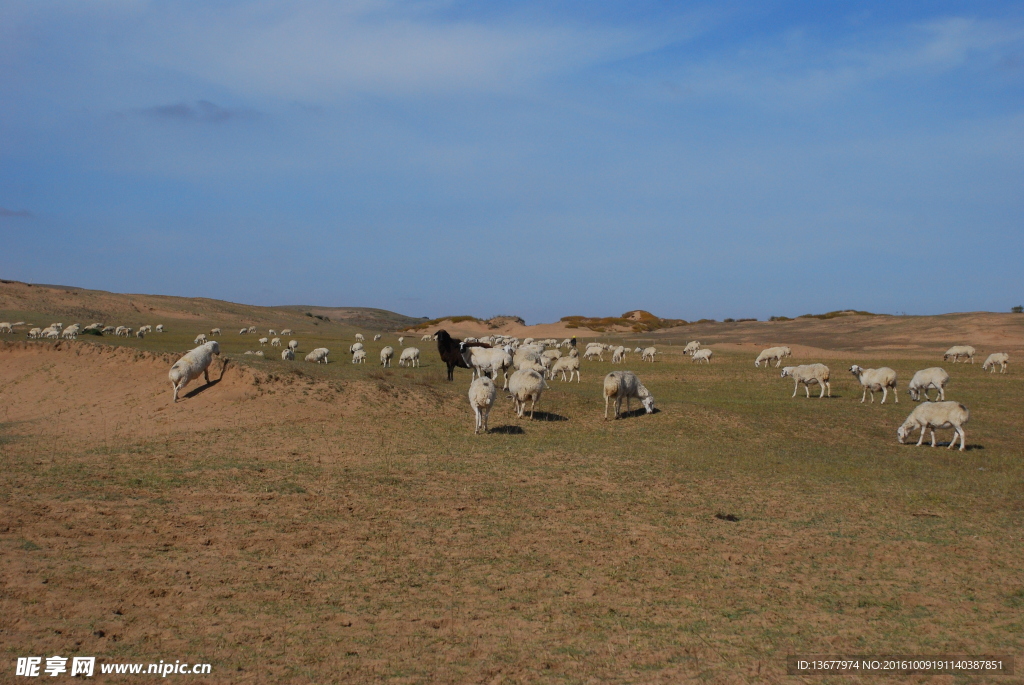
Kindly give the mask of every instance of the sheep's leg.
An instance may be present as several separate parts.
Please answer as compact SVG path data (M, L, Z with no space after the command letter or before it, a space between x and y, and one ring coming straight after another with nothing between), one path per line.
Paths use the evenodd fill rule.
M178 385L172 382L173 396L173 403L176 403L178 400L178 393L179 389Z
M475 404L473 408L474 409L475 419L475 434L479 434L480 425L481 421L480 410Z
M604 419L608 421L608 415L609 401L610 397L606 395L605 398L605 406Z
M935 428L933 427L929 430L931 430L931 445L933 448L936 447L936 439Z
M894 386L893 389L894 395L894 399L895 403L899 403L898 398L898 391L896 386ZM884 399L883 402L884 404Z
M210 382L208 367L206 368L208 369L204 369L204 375L205 381L208 385Z
M862 393L862 398L861 403L865 402L867 392L867 388L865 387L864 386ZM873 395L872 397L872 402L873 400Z
M938 390L938 395L939 395L938 399L942 400L940 401L945 401L944 392L944 387L940 387Z
M531 420L533 420L535 411L536 400L536 396L532 397L531 412L530 416Z
M881 403L882 404L886 403L887 395L887 390L888 390L887 386L883 386L883 397ZM873 395L872 398L873 400Z
M924 436L927 430L927 426L923 425L922 427L921 425L921 430L918 442L917 441L917 446L921 446L923 442Z
M799 382L798 380L795 380L794 385L794 391L792 396L790 397L795 397L797 393Z
M482 425L483 433L486 434L488 433L488 419L490 407L488 407L486 411L483 412L483 421Z
M804 383L805 387L806 397L808 398L810 397L809 392L809 385L808 383Z
M959 432L960 438L960 451L965 451L965 432L962 427L957 427L957 431Z

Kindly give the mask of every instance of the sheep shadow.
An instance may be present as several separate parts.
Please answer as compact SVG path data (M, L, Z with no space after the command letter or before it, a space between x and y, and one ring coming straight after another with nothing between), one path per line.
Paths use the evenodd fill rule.
M518 435L526 434L522 427L515 425L504 425L502 426L497 426L489 429L488 433L495 434Z
M533 420L540 421L562 422L570 420L567 417L550 412L540 411L535 411L533 414ZM526 418L527 414L524 414L524 418Z
M221 382L221 377L215 380L212 380L208 383L198 387L183 396L183 399L190 399L212 388Z
M641 407L627 411L624 410L620 412L619 419L630 418L634 418L646 415L646 411L641 405ZM662 411L656 407L652 410L652 414L656 414Z

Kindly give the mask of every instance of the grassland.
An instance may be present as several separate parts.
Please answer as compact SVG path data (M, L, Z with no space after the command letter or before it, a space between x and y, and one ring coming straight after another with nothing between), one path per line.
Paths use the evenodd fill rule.
M423 344L423 368L382 370L375 362L381 343L368 343L369 364L354 367L343 354L355 330L333 322L299 332L302 351L328 346L333 362L324 366L240 357L257 342L230 330L221 340L223 355L251 370L246 391L224 381L172 408L164 363L147 355L190 348L192 328L140 340L110 339L3 351L0 422L1 648L6 656L72 654L136 661L180 658L214 663L212 682L636 682L800 682L784 674L786 654L1009 654L1024 657L1024 435L1024 385L1018 372L990 377L979 365L945 365L952 377L947 396L971 407L966 453L896 444L895 429L913 406L902 390L914 370L938 363L933 351L873 349L868 366L893 366L901 378L901 403L860 404L860 389L845 369L862 359L841 335L830 346L825 331L835 321L815 321L814 359L832 367L832 399L791 398L792 385L774 370L756 369L741 342L718 345L712 366L693 366L673 341L653 365L628 360L657 398L657 413L604 422L600 380L612 364L584 362L582 384L552 381L534 420L517 420L503 398L491 417L492 434L474 437L466 395L468 371L449 384L430 344ZM143 390L126 400L104 380L111 367L74 351L83 344L132 346L147 354L123 372ZM873 682L877 679L845 676L806 682ZM102 403L106 423L98 425L92 412Z

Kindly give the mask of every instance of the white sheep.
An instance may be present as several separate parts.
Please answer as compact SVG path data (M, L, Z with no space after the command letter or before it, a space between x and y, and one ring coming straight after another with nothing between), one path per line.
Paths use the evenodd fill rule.
M628 413L630 409L630 402L633 397L639 399L648 414L654 413L654 399L650 392L632 371L613 371L604 377L603 392L605 399L605 420L608 420L609 401L614 398L614 419L620 419L622 399L626 400Z
M220 355L219 345L215 340L203 344L188 352L173 364L169 372L169 378L172 383L173 393L173 402L177 403L179 392L190 382L203 374L208 385L210 382L208 370L214 355Z
M380 363L385 367L391 367L391 360L394 355L394 348L391 346L386 346L380 350Z
M411 367L420 367L420 349L413 347L408 348L404 348L400 356L399 365L403 367L407 365Z
M468 394L468 398L475 415L475 434L479 434L482 427L484 434L488 432L487 424L489 413L494 404L496 397L496 388L493 381L488 376L482 376L472 381Z
M997 352L989 355L983 365L983 370L990 370L990 372L995 372L996 366L1000 366L1000 373L1005 373L1007 364L1009 363L1009 354L1002 352Z
M922 444L926 429L931 431L931 446L936 447L935 429L953 428L954 436L947 448L952 448L956 443L958 436L960 440L960 451L965 451L965 433L962 426L969 421L970 412L964 405L954 401L932 402L928 401L921 404L914 409L897 431L898 443L904 444L907 437L915 430L919 428L921 432L917 446Z
M710 364L710 360L713 354L712 350L709 348L702 348L692 353L691 362L695 362L699 363L703 361Z
M143 329L141 329L136 332L136 336L138 339L142 339L146 336L146 331Z
M585 360L586 359L591 359L597 358L601 361L603 361L603 347L594 347L588 346L583 356Z
M944 389L950 378L949 374L943 369L939 367L932 367L924 370L917 371L911 379L908 389L910 396L913 401L917 401L923 396L926 401L931 401L928 395L928 390L932 388L938 390L937 399L945 401Z
M290 340L287 346L294 351L295 349L296 351L299 345L298 341L293 339L294 340Z
M559 349L555 348L555 349L546 350L541 353L541 356L549 358L554 361L562 357L562 353Z
M0 333L13 333L13 325L9 322L0 322Z
M293 350L289 348L284 348L281 353L281 359L284 361L292 361L296 358Z
M157 333L161 333L165 332L164 324L160 324L155 327L155 329Z
M264 352L262 350L258 351L257 351L250 350L243 353L245 355L261 356L262 357L264 356Z
M38 327L34 327L29 330L27 335L29 339L33 339L37 338L42 337L42 329Z
M505 373L505 389L508 385L509 369L513 367L514 359L510 348L494 348L470 347L466 349L469 365L473 368L473 377L488 376L496 380L499 370ZM531 355L527 357L521 357L521 361L532 360L537 360L536 355Z
M755 361L755 367L759 367L763 361L768 369L771 361L776 361L775 368L779 368L783 359L792 355L789 347L783 346L766 348L759 354Z
M975 348L969 345L952 346L943 356L944 361L948 361L951 357L953 363L957 363L961 357L964 357L964 364L969 359L973 365L974 361L974 356L976 352Z
M375 334L373 338L374 341L379 341L382 337L382 335L380 334Z
M272 337L277 335L277 332L273 329L268 329L268 337Z
M821 386L819 399L824 397L827 389L828 396L831 396L829 377L830 373L828 367L822 364L812 364L783 368L781 377L791 377L795 380L793 397L795 397L800 384L804 384L806 393L809 399L809 386L817 384Z
M871 393L871 402L874 403L874 392L883 391L882 405L886 400L888 391L891 387L894 394L895 402L898 403L897 384L897 373L889 367L882 367L878 369L865 369L857 365L852 365L850 371L859 381L863 387L861 404L865 401L867 393Z
M626 348L622 346L618 346L613 350L612 361L613 364L624 363L625 359L626 352Z
M683 349L684 354L692 354L701 348L701 343L697 341L691 341L687 343Z
M352 364L360 364L365 363L366 358L366 354L365 350L358 350L353 353L352 358Z
M366 340L365 339L364 335L360 333L356 333L354 336L354 339L359 342L363 342Z
M656 348L652 346L653 347L648 347L642 350L641 355L641 360L644 361L654 362L657 352Z
M244 335L248 333L248 328L242 328L239 332L240 335Z
M421 337L421 341L428 341L432 340L433 336L434 335L428 334L425 335Z
M251 334L256 334L257 330L256 326L250 326L247 330L247 332Z
M633 352L637 354L641 354L642 356L643 348L639 346L636 346L638 347L634 348Z
M281 337L275 337L270 341L270 345L276 347L280 347L282 346L282 342L280 338Z
M404 336L399 336L398 338L398 342L401 347L404 343Z
M532 400L530 418L534 417L535 404L540 400L543 390L548 387L542 374L532 369L521 369L512 374L508 384L514 407L518 417L522 418L525 410L525 405L528 400Z
M258 340L258 341L261 346L265 346L269 342L267 337L263 337Z
M281 337L289 336L294 334L292 329L282 329L280 333Z
M203 344L207 342L207 337L205 333L199 333L194 340L194 345L199 345Z
M210 331L210 336L213 337L219 335L222 333L221 328L212 328Z
M115 333L116 331L115 327L111 326L106 326L102 328L101 333L105 335L111 333ZM159 332L163 332L161 329Z
M553 379L557 373L561 373L563 381L566 381L566 373L568 370L568 380L570 383L575 372L578 384L580 381L580 376L579 372L580 364L578 357L569 356L558 359L550 369L551 378Z
M365 349L363 343L357 342L349 346L351 347L349 349L350 354L351 354L359 350Z
M305 361L309 362L322 363L327 364L329 351L327 348L316 348L306 355Z

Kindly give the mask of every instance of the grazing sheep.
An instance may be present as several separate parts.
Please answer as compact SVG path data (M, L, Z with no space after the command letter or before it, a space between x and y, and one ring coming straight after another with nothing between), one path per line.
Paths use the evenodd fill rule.
M35 328L30 329L27 335L29 339L33 339L38 338L42 336L42 329L38 327L33 327Z
M525 405L528 400L532 400L530 418L534 417L535 404L540 400L543 390L548 387L542 374L532 369L521 369L512 374L508 383L514 407L518 417L522 419L525 409Z
M475 415L475 434L479 434L482 427L484 434L488 432L487 422L489 413L494 404L496 397L496 389L493 381L488 376L481 376L472 382L468 392L468 398Z
M695 362L699 363L702 361L709 364L713 353L711 349L707 348L703 348L695 351L692 355L691 362Z
M205 378L206 384L210 383L208 370L214 355L220 355L219 344L215 341L210 341L199 346L190 351L173 364L169 372L169 378L172 383L173 393L173 402L177 403L179 393L188 383L197 378L202 374Z
M624 363L625 359L626 352L626 348L622 346L618 346L613 350L612 361L613 364Z
M592 360L596 357L601 361L603 361L603 347L594 347L588 346L583 355L584 359L588 359Z
M390 346L385 346L380 352L380 363L385 367L391 367L391 360L394 354L394 348Z
M376 334L373 338L374 341L379 341L382 337L382 335L380 334Z
M349 349L350 354L360 350L364 349L364 344L358 342L351 345Z
M111 333L115 333L116 331L115 327L111 326L106 326L102 328L101 333L105 335ZM159 330L159 332L164 332L161 330Z
M289 348L284 348L281 353L281 359L284 361L292 361L296 358L293 350Z
M931 401L928 395L928 390L932 388L938 390L937 399L944 401L944 388L950 378L949 374L943 369L939 367L932 367L924 370L917 371L910 382L908 389L910 396L913 401L917 401L923 396L926 401Z
M830 374L828 367L822 364L811 364L792 367L784 367L780 377L791 377L795 380L793 397L795 397L798 388L801 383L805 385L805 390L809 399L809 386L817 384L821 386L821 390L819 399L825 396L827 388L828 396L831 397L829 380Z
M13 333L13 325L9 322L0 322L0 333Z
M701 348L701 343L697 341L692 341L687 343L683 349L684 354L692 354Z
M555 349L546 350L541 353L541 357L546 357L554 361L562 357L562 353L559 349L555 348Z
M203 344L207 342L207 338L206 334L200 333L194 340L194 345L199 345Z
M277 335L277 332L273 329L268 329L268 337L272 337Z
M859 381L863 387L861 404L865 401L867 393L871 392L871 402L874 403L874 392L883 391L882 405L886 400L888 391L891 387L894 394L895 402L898 403L897 384L897 373L889 367L882 367L878 369L865 369L857 365L852 365L850 371Z
M274 337L270 342L270 346L278 347L282 346L282 342L280 338L278 337Z
M258 341L261 346L264 346L269 343L268 338L264 337L258 340Z
M404 342L404 338L405 337L402 336L398 337L398 342L400 346L402 346Z
M648 347L643 349L641 353L641 357L642 361L654 362L657 351L655 347Z
M363 342L366 340L365 339L364 335L360 333L356 333L354 336L354 339L359 342Z
M411 367L420 367L420 349L413 347L409 348L404 348L400 356L399 365L403 367L407 365Z
M298 341L293 339L294 340L290 340L287 346L291 349L296 351L299 345Z
M429 334L427 334L421 337L421 341L428 341L433 339L433 335Z
M219 335L222 333L221 328L212 328L210 331L210 336L213 337Z
M309 362L322 363L327 364L329 351L327 348L316 348L306 355L305 361Z
M942 402L924 402L915 408L897 431L898 443L904 444L907 437L915 430L920 428L921 432L917 445L921 446L926 429L931 431L931 446L936 447L935 429L953 428L954 435L947 449L952 448L955 444L958 436L960 440L960 451L965 451L965 433L962 426L969 421L970 412L964 405L954 401L944 401Z
M256 326L250 326L247 330L247 332L251 334L256 334L257 330Z
M160 324L155 327L155 331L158 333L161 333L165 332L164 325Z
M783 346L766 348L759 354L755 361L755 367L759 367L761 362L764 362L767 369L771 361L776 361L775 368L778 368L784 358L791 356L791 351L789 347Z
M568 380L570 383L575 372L578 384L580 381L580 376L579 372L580 364L578 357L569 356L558 359L550 369L551 378L553 379L557 373L561 373L563 381L566 381L566 372L569 372Z
M58 339L60 335L60 329L50 328L43 331L43 337L49 339ZM128 337L127 335L124 337Z
M620 419L622 399L626 400L628 413L630 409L630 402L633 397L639 399L649 415L654 411L654 399L650 392L632 371L614 371L606 375L603 384L603 392L605 399L605 420L608 420L608 413L609 401L614 398L614 419Z
M352 364L360 364L365 363L366 358L366 354L365 350L356 350L352 356Z
M264 356L264 352L262 350L258 351L254 351L250 350L243 353L245 355L261 356L262 357Z
M73 325L65 329L61 332L61 336L65 339L77 339L79 329L77 325Z
M145 330L141 329L136 332L136 336L139 340L144 338L146 334Z
M292 335L294 334L292 329L283 329L280 333L281 337Z
M973 365L974 361L974 356L976 352L975 348L969 345L952 346L943 356L944 361L948 361L951 357L953 363L957 363L961 357L964 357L964 364L969 359Z
M995 372L996 366L1000 366L1000 373L1005 373L1007 364L1009 363L1009 355L1003 352L991 353L982 366L983 370L990 370L990 372Z
M239 332L240 335L244 335L248 333L248 328L242 328Z

